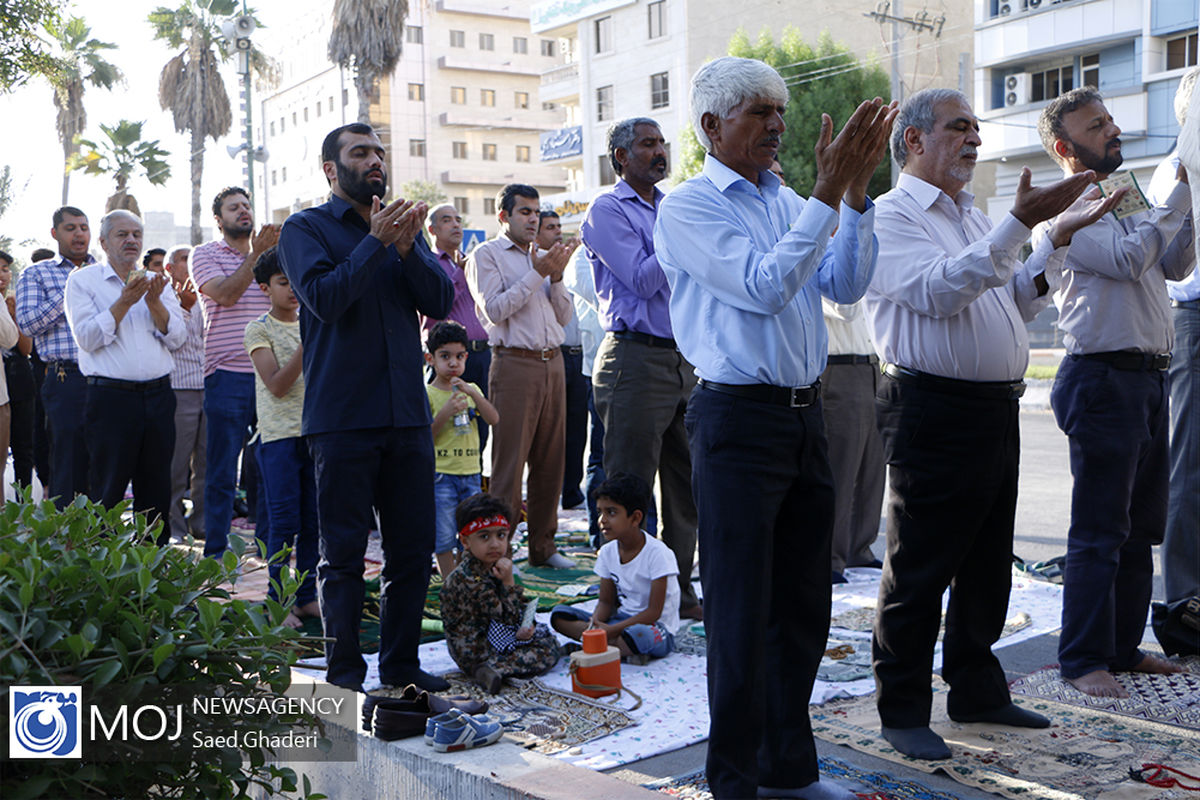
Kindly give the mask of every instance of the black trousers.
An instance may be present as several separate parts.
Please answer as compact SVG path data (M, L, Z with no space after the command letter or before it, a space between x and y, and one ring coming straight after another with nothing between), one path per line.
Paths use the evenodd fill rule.
M562 352L564 361L566 400L566 419L565 462L561 505L574 507L584 502L585 498L581 490L584 473L583 458L588 439L589 400L591 395L591 380L582 374L583 352L571 353L564 345Z
M46 371L46 365L38 356L35 348L29 359L33 374L35 387L33 433L33 449L34 467L43 486L49 488L51 480L49 430L43 400L43 387Z
M434 455L431 428L424 426L331 432L307 437L315 468L319 525L319 556L317 584L325 636L335 639L326 645L327 682L344 687L360 687L367 672L358 640L364 600L363 560L369 531L375 526L373 509L378 510L384 560L381 583L379 672L383 684L401 685L404 674L419 665L420 626L431 567L435 535L434 500Z
M34 431L36 386L32 369L28 358L15 350L4 358L4 367L11 408L10 448L12 452L15 480L22 488L31 484L34 461Z
M162 545L170 539L169 514L171 491L171 464L175 440L174 412L175 396L167 378L155 387L138 390L88 380L85 414L86 433L89 457L89 481L92 500L110 508L122 501L131 480L133 485L133 511L146 514L149 521L159 520L161 527L157 540Z
M759 786L784 789L805 787L818 779L817 759L808 711L811 690L827 640L831 600L829 573L834 494L820 404L796 409L718 393L700 386L692 393L684 416L690 443L694 494L699 516L700 571L704 595L710 717L707 775L714 798L754 798Z
M896 381L885 375L877 391L877 417L888 463L891 497L887 511L886 552L874 630L873 657L879 715L884 726L899 728L922 727L929 724L932 699L931 679L933 652L939 630L942 594L950 587L943 652L943 677L949 685L948 707L951 714L984 712L1010 703L1004 672L990 649L1003 630L1011 584L1012 547L1019 459L1018 400L960 396Z
M88 494L89 458L85 425L85 414L88 386L76 362L47 362L45 377L41 391L45 412L52 467L50 476L49 495L53 497L57 508L62 509L79 494Z

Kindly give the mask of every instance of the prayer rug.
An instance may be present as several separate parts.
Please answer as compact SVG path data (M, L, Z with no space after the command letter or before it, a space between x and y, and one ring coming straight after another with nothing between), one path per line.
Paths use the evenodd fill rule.
M1156 722L1200 730L1200 657L1194 655L1172 660L1182 665L1186 671L1178 674L1158 675L1131 672L1115 674L1116 679L1131 695L1127 698L1093 697L1080 691L1062 679L1058 667L1048 667L1016 680L1010 686L1012 692L1034 699L1047 699L1072 706L1105 711L1109 713L1140 718Z
M815 736L930 773L941 771L960 783L1017 800L1125 800L1163 800L1196 796L1181 789L1157 788L1131 777L1131 771L1140 771L1145 764L1164 765L1192 775L1200 774L1200 739L1187 729L1039 699L1014 696L1016 704L1050 717L1053 725L1047 729L1031 729L951 722L946 715L946 685L935 675L931 728L944 738L954 755L945 761L920 761L897 753L880 735L874 695L834 702L810 711Z
M845 611L831 618L831 628L867 633L872 632L877 609L873 606L856 608ZM1001 639L1012 635L1031 626L1033 621L1029 614L1018 610L1007 618L1001 635ZM945 614L943 613L938 635L939 640L943 638L945 627Z
M632 716L621 709L581 695L548 687L538 679L508 679L498 694L489 695L459 671L445 676L452 686L449 694L464 694L489 702L488 714L501 723L507 736L518 744L536 752L552 755L639 724Z
M855 792L859 800L959 800L956 796L932 789L912 781L898 780L884 773L868 771L837 759L818 757L819 774L824 778L831 778L848 790ZM711 800L712 796L708 786L704 770L680 776L643 783L643 787L683 800Z

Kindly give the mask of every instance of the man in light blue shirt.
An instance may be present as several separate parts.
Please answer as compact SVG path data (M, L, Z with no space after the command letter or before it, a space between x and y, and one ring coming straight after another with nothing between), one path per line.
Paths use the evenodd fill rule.
M782 77L763 62L726 56L704 65L691 80L692 123L708 153L702 174L684 183L661 202L654 232L655 249L671 289L670 318L679 349L701 378L684 417L692 456L692 483L698 514L708 656L708 684L711 722L707 774L714 797L853 798L849 792L819 779L807 705L828 632L830 604L829 569L834 494L819 398L827 346L820 297L851 304L862 296L874 272L876 250L867 183L882 157L895 111L878 100L862 103L835 140L826 114L817 146L817 178L810 201L800 197L768 170L779 149L788 94Z

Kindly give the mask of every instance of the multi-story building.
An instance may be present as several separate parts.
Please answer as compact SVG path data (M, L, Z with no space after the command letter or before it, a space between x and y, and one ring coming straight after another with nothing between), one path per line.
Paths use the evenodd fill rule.
M505 183L529 183L546 195L566 189L566 170L537 159L539 134L561 128L565 113L555 105L543 106L537 95L541 73L556 62L555 43L531 33L528 2L521 0L428 0L411 2L405 28L404 54L393 74L380 80L371 101L370 116L390 154L390 181L394 192L409 180L431 183L458 208L468 226L494 234L497 228L495 195ZM281 220L294 210L323 201L328 191L318 158L322 139L331 128L358 118L357 97L350 73L324 62L313 70L311 52L325 52L330 23L327 15L298 16L297 26L306 32L288 37L288 51L308 54L291 65L285 52L282 84L262 104L269 159L263 171L272 220Z
M1159 161L1171 151L1179 129L1173 110L1174 95L1181 75L1197 62L1198 3L1194 0L975 0L975 110L981 121L980 160L996 163L996 192L983 206L995 218L1010 208L1022 165L1031 167L1035 184L1059 179L1062 171L1045 153L1037 132L1037 118L1048 101L1067 89L1087 85L1098 88L1122 133L1124 168L1135 173L1144 189Z
M677 150L680 135L689 125L688 88L691 75L708 59L725 54L733 33L741 27L754 39L765 28L778 40L786 25L799 26L814 43L819 32L828 31L860 58L877 57L882 68L893 72L893 84L904 94L930 86L955 86L970 94L971 7L955 0L931 0L918 8L910 1L847 3L842 0L814 0L793 6L803 17L782 15L779 0L747 0L733 4L711 0L542 0L531 7L531 25L535 33L556 43L557 65L541 74L540 101L564 107L567 121L561 129L542 135L540 159L567 168L568 191L546 198L563 217L565 229L577 228L595 194L616 180L607 155L606 135L611 122L636 115L656 119L670 148Z

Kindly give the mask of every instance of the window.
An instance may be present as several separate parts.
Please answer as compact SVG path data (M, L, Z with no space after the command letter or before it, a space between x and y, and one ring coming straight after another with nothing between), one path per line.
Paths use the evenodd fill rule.
M493 143L484 143L482 146L482 159L486 161L497 161L497 145Z
M1060 94L1073 88L1073 67L1068 65L1037 72L1032 74L1030 84L1030 101L1034 102L1053 99Z
M531 148L527 145L517 145L515 149L516 150L515 159L518 162L527 163L531 161Z
M542 110L547 111L552 111L557 108L556 104L552 102L542 102Z
M270 137L275 135L275 125L274 121L271 121L269 125L269 133Z
M452 201L457 212L464 215L469 213L469 203L467 197L458 196Z
M600 87L596 90L597 108L597 121L602 122L612 119L614 111L613 106L613 88L610 84L609 86Z
M612 16L606 16L594 21L594 31L595 47L594 52L598 54L611 52L613 48L612 33Z
M669 80L667 71L651 75L651 108L656 109L668 106L670 101L669 94Z
M277 171L272 169L271 174L271 185L277 185Z
M281 180L286 183L287 179L287 166L281 168Z
M554 40L542 39L540 42L540 50L542 56L550 57L554 57L556 53L556 43Z
M1086 86L1099 87L1099 65L1100 61L1099 54L1083 55L1080 59L1082 80L1081 86Z
M465 32L461 30L449 30L450 43L450 47L457 48L461 48L465 47Z
M490 33L479 33L479 49L483 51L494 51L494 35Z
M468 159L467 150L467 143L465 142L456 141L452 143L452 156L456 159Z
M659 1L649 3L647 7L648 13L648 38L655 39L664 36L666 19L665 0L657 0Z
M334 99L331 95L328 99L328 112L332 112L334 108Z
M406 28L405 35L406 42L412 44L423 44L423 28L420 26L411 26L411 25Z
M410 157L425 157L426 153L426 141L423 139L409 139L409 151Z
M518 109L529 109L529 92L518 91L514 93L514 107Z
M600 180L600 185L610 185L616 183L616 175L609 156L606 154L598 157Z
M297 112L293 111L292 114L292 122L293 126L297 125L298 121L298 117Z
M1198 34L1194 32L1187 35L1166 41L1167 57L1167 69L1171 70L1194 66L1197 64L1197 54Z
M349 105L349 91L347 88L343 88L342 93L342 106L344 107Z
M513 46L513 53L518 54L528 54L528 41L526 37L513 37L512 48Z
M286 127L286 122L285 117L281 117L279 121L281 135L285 131Z
M408 99L411 101L424 101L424 85L420 83L408 83Z
M309 122L309 110L307 106L303 109L303 118L305 122Z
M496 211L496 201L494 197L486 197L483 201L484 214L489 215L495 215Z
M489 89L481 89L480 94L480 102L482 106L491 107L495 107L495 90Z
M466 104L466 87L451 87L451 102L454 104Z
M322 114L322 105L319 101L315 104L316 116L319 118Z

